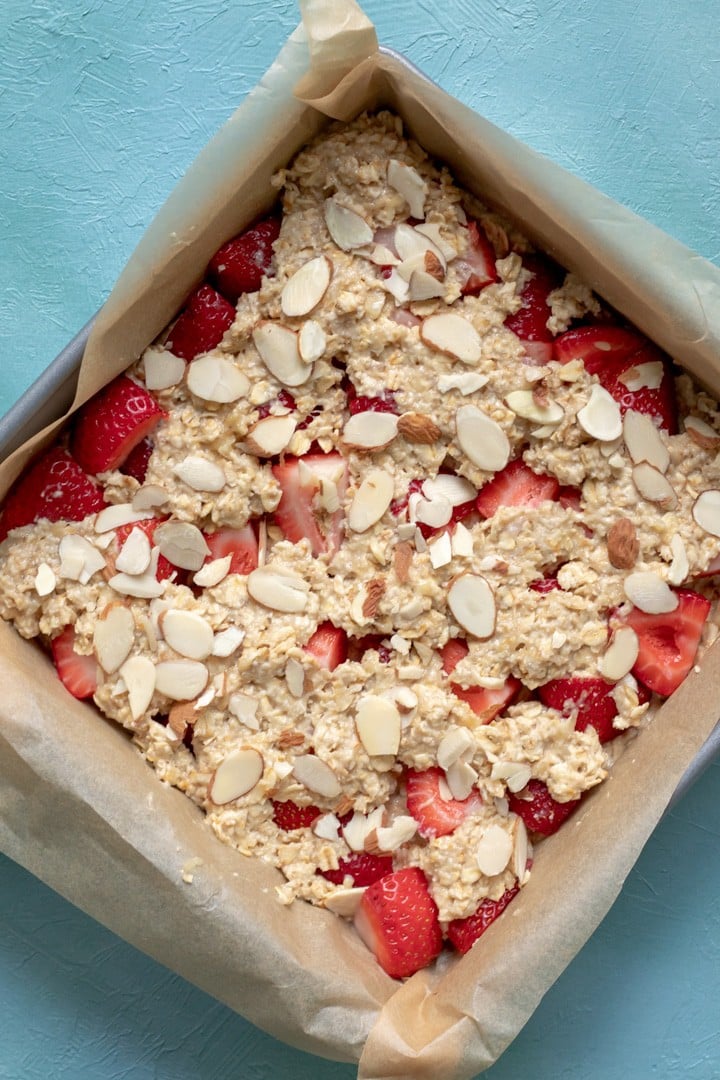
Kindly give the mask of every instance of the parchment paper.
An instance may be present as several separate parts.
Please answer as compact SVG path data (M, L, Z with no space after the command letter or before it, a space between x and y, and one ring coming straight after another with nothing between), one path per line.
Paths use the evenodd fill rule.
M720 652L715 648L618 761L606 783L592 792L571 822L542 846L529 883L476 949L462 959L445 954L436 966L401 985L385 976L351 929L338 918L300 902L286 909L273 901L280 873L219 843L188 799L160 783L119 728L99 718L94 708L68 698L46 656L2 623L0 640L0 849L101 922L282 1040L337 1060L358 1061L363 1080L469 1078L492 1063L522 1027L542 996L605 915L685 770L716 723ZM349 119L362 109L385 105L398 111L422 146L446 161L464 185L511 214L536 242L580 275L720 396L720 271L655 228L505 134L395 60L377 53L374 28L351 0L307 0L303 8L306 26L297 28L259 85L199 157L147 231L96 322L82 366L74 408L128 365L169 321L219 245L273 203L270 175L333 117ZM4 492L34 451L53 436L54 424L0 465L0 492ZM182 868L197 858L192 885L182 882Z

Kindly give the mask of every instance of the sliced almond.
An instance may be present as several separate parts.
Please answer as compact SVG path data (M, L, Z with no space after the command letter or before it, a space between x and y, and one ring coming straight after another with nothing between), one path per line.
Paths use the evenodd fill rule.
M325 201L324 210L325 221L330 235L337 246L343 250L348 251L354 248L366 246L372 242L373 238L372 230L363 217L350 209L341 205L334 198L330 198Z
M438 388L443 394L456 389L464 396L474 393L486 385L490 377L475 372L465 371L460 372L441 375L438 380Z
M119 673L122 678L128 693L128 701L132 719L137 720L145 713L150 704L155 689L156 671L155 666L149 658L142 656L133 656L126 660L119 669Z
M144 599L153 599L161 596L165 590L167 582L158 580L156 575L157 565L157 559L159 552L157 548L153 548L151 552L151 560L146 572L142 574L117 573L109 578L108 585L115 591L122 595Z
M378 849L384 851L393 851L397 850L414 837L417 831L417 821L411 815L397 815L387 827L380 826L375 829Z
M396 226L394 236L394 244L401 261L399 269L407 281L415 270L428 272L427 253L431 254L439 265L443 275L446 268L446 260L441 250L435 246L431 239L408 224L402 223ZM434 265L431 261L430 268ZM405 270L400 269L405 265Z
M393 268L389 276L381 280L382 287L391 294L399 305L405 303L409 298L409 282L399 273L397 268Z
M639 640L634 630L628 626L616 628L608 647L598 663L598 670L603 677L613 682L617 682L630 672L637 660L639 652Z
M430 299L444 297L446 289L444 281L422 269L416 269L411 273L408 284L408 299L412 302L419 302Z
M156 664L155 681L156 690L171 700L182 701L192 700L200 695L208 683L209 675L207 667L202 663L189 659L162 661Z
M411 217L421 220L425 217L424 206L427 193L427 185L415 168L395 159L389 159L387 173L388 184L402 196L407 202Z
M94 574L105 567L105 557L92 543L85 538L74 534L67 534L61 538L58 550L60 558L59 577L74 580L86 585Z
M298 781L310 790L326 798L335 798L341 794L341 786L336 775L329 765L317 756L308 754L296 757L293 767L293 773Z
M522 884L525 878L530 851L526 826L522 819L517 815L513 815L512 819L513 841L512 870L517 880Z
M416 231L431 241L435 248L439 249L445 260L449 261L457 257L457 252L454 244L443 237L441 224L422 222L414 227Z
M242 797L252 791L261 779L264 771L264 760L259 751L251 747L245 747L231 752L221 763L215 771L208 787L208 798L217 805L223 805Z
M705 531L713 536L720 537L720 490L711 489L701 493L696 500L692 509L692 516L696 523Z
M347 888L339 887L324 900L324 906L336 915L348 918L353 917L357 910L367 887L355 887Z
M342 437L344 444L350 449L371 450L384 448L396 437L399 427L399 418L391 413L381 413L370 411L361 411L350 417L343 430Z
M420 330L420 336L424 343L434 349L470 365L477 364L482 356L481 339L473 324L463 317L453 312L443 312L429 317L423 321Z
M209 353L192 361L187 368L187 385L190 392L202 400L217 403L231 403L247 396L250 388L250 381L230 358L214 353Z
M434 569L438 569L451 563L453 554L451 538L448 532L444 531L440 536L428 543L427 548L431 563Z
M659 431L650 416L633 410L628 410L623 419L623 435L626 447L634 464L645 462L653 466L663 474L667 471L670 461L669 451Z
M658 389L661 385L665 371L663 363L659 361L652 361L630 367L618 376L618 380L626 386L629 391L634 392L644 389Z
M377 577L368 582L365 588L365 597L362 607L362 615L364 620L372 620L376 616L380 602L385 594L386 588L386 583L383 577Z
M635 607L644 612L651 614L660 614L674 611L678 605L678 597L658 574L652 571L638 571L627 576L624 582L624 590L627 597Z
M232 655L241 645L245 637L245 630L236 626L230 626L225 629L216 633L214 637L212 649L212 655L221 658L225 658Z
M451 473L439 473L435 477L425 480L422 485L422 493L429 501L442 495L454 507L461 505L474 499L477 495L477 488L465 478Z
M498 423L474 405L461 405L456 412L456 427L458 444L470 461L478 467L489 472L495 472L504 468L510 459L511 448L507 436Z
M154 543L158 546L161 554L177 567L193 571L198 571L204 563L205 559L211 552L201 531L195 525L185 522L166 522L156 527L153 536Z
M247 579L247 589L250 596L258 603L272 610L288 613L300 613L304 611L308 603L310 584L294 573L267 564L266 566L252 570Z
M226 480L225 473L221 467L203 456L190 454L172 469L174 474L191 488L196 491L202 492L217 493L225 488Z
M675 508L678 503L677 496L672 486L664 475L651 465L644 462L632 468L632 480L639 494L648 501L657 504L662 510L670 510Z
M463 573L454 580L448 592L448 606L458 624L474 637L484 640L492 636L495 628L496 608L493 590L485 578L480 575L469 573Z
M449 766L446 772L445 777L450 794L453 799L463 801L469 797L478 779L478 772L466 761L459 759Z
M55 589L57 583L55 574L52 568L46 562L41 562L38 567L34 581L34 588L39 597L44 597L50 595Z
M307 320L300 329L298 336L298 349L301 360L307 364L312 364L323 356L327 344L327 340L325 332L320 324L313 320Z
M418 413L406 413L398 418L397 428L400 434L409 442L424 445L431 445L437 443L441 436L441 430L432 418L424 414Z
M312 367L302 359L299 349L298 336L295 332L279 323L261 320L253 330L253 342L263 362L273 376L287 386L299 386L306 382L312 374Z
M473 737L468 729L460 726L451 726L445 733L439 743L436 756L437 762L442 769L446 770L463 756L473 749L474 745Z
M359 699L355 720L358 737L366 752L370 756L397 755L400 746L401 730L401 718L396 704L387 698L376 695L365 695Z
M561 422L564 415L564 410L558 403L548 399L538 402L536 395L532 390L517 390L509 393L505 400L509 408L519 417L538 423L546 425L555 425Z
M164 349L153 347L149 347L143 355L143 363L146 389L155 391L170 388L180 383L185 373L186 365L185 360Z
M196 702L178 702L171 706L168 712L168 722L167 727L173 734L177 740L183 739L187 727L193 725L197 719Z
M193 576L193 583L204 588L213 587L220 583L226 577L229 572L232 560L232 555L228 555L210 561L204 564Z
M326 256L322 255L308 261L295 272L284 285L281 295L281 307L284 314L289 317L299 317L309 314L322 300L328 288L331 279L333 268L332 261Z
M413 557L413 550L410 544L406 542L401 542L396 546L393 557L393 569L398 580L402 585L408 580L410 567Z
M161 614L159 622L164 639L171 648L182 656L195 660L204 660L212 653L214 638L213 630L208 622L198 613L182 609L169 609Z
M500 760L492 764L491 779L504 781L509 791L516 793L522 790L533 776L530 767L527 763Z
M391 504L394 492L394 484L392 476L383 469L372 469L365 476L354 496L349 509L347 522L350 529L355 532L362 533L366 531L380 520Z
M150 564L151 554L151 545L147 534L141 529L133 526L115 561L115 568L119 572L137 575L145 572Z
M578 411L577 416L578 423L587 434L600 441L607 442L619 438L622 433L622 419L619 405L609 393L601 386L596 384L592 388L591 395L586 405Z
M228 708L231 714L246 726L254 730L259 730L260 724L257 714L259 703L257 699L249 695L240 692L236 692L231 695L228 701Z
M305 670L302 664L296 658L289 658L285 667L285 678L288 689L293 697L300 699L304 694Z
M477 866L484 875L491 877L501 873L507 866L513 852L513 839L509 832L501 826L496 824L491 824L484 832L476 849L476 858Z
M124 525L154 517L152 511L139 511L130 503L118 503L106 507L97 514L94 525L95 533L102 533L119 528Z
M704 449L711 451L717 451L720 447L720 434L706 422L697 417L690 416L685 419L684 423L685 431L694 443Z
M333 841L337 839L341 828L341 824L339 819L336 814L330 812L321 815L314 820L311 827L313 833L322 839Z
M96 658L102 669L109 674L119 669L128 657L134 642L135 626L132 611L121 603L111 603L94 624L93 643Z
M150 511L163 506L167 503L169 497L167 491L159 485L153 484L146 484L138 488L134 494L131 505L134 511L142 511L146 510ZM136 514L134 520L138 520L140 516Z
M672 554L672 561L668 570L667 579L669 584L677 586L683 583L689 575L689 563L686 548L683 539L678 533L671 538L670 547Z
M473 534L464 526L462 522L457 522L452 533L451 541L452 557L472 557L474 550Z
M246 439L246 448L253 454L259 457L271 457L276 456L286 449L297 427L297 420L290 415L285 416L269 416L258 421L250 430Z
M632 521L626 518L618 518L609 529L607 541L608 559L613 567L625 570L630 569L636 564L639 553L639 544L635 527Z

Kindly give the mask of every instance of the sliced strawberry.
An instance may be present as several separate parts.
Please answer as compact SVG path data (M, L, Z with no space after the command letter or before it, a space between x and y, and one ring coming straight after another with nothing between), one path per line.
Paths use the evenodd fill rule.
M469 648L465 640L461 638L450 638L446 643L439 651L442 662L442 668L445 674L451 675L457 665L469 653Z
M628 329L612 324L595 324L566 331L555 340L554 346L555 358L559 363L564 364L579 358L591 373L598 374L605 365L624 361L646 345L649 340L637 331Z
M388 975L395 978L404 978L429 965L439 954L442 948L442 935L439 923L437 907L430 894L425 876L418 867L409 867L387 875L367 888L356 911L354 922L360 936Z
M137 480L140 484L144 483L147 471L149 460L153 450L153 442L148 438L144 438L130 453L124 462L120 470L124 475L128 475Z
M582 801L578 799L560 803L551 796L546 785L541 780L531 779L524 790L531 798L524 798L519 794L508 792L509 808L522 819L529 831L544 836L548 836L556 832Z
M43 519L54 521L79 521L106 506L102 491L64 449L53 447L40 455L17 480L6 497L0 517L0 541L4 539L10 530Z
M441 793L440 783L444 778L443 770L437 766L424 771L409 770L407 774L407 805L409 813L418 823L418 831L422 837L436 837L451 833L470 815L479 809L482 803L480 795L474 790L466 800L444 799Z
M355 415L361 412L372 411L396 414L399 412L393 391L385 390L378 396L357 395L355 388L349 380L344 380L344 387L347 397L348 408L351 415Z
M118 553L134 528L142 529L152 544L155 530L166 518L143 519L120 526L115 530L117 554ZM156 580L161 581L174 577L178 579L180 575L178 569L161 553L158 557L156 573Z
M553 680L538 688L538 693L542 702L547 706L555 709L567 716L577 714L575 729L581 731L590 726L595 728L602 743L616 737L619 731L613 727L613 721L617 713L617 707L611 695L614 685L600 678L573 677L564 679Z
M270 217L259 222L223 245L211 260L208 269L208 276L218 290L226 299L234 304L240 295L257 291L261 286L263 276L268 275L272 267L273 245L280 233L280 218Z
M292 831L302 828L310 827L315 819L323 813L318 807L310 805L306 806L299 805L290 800L282 801L271 800L273 808L273 820L278 827L286 831Z
M471 686L466 689L455 683L451 684L451 688L455 696L467 703L483 724L489 723L516 699L522 687L520 681L511 676L505 682L503 686L495 689L489 689L477 686Z
M632 670L633 675L651 690L663 696L668 696L679 686L694 664L704 625L711 607L711 602L699 594L689 590L675 590L678 600L678 607L672 612L654 615L645 613L634 607L624 620L637 634L639 641L639 651L638 658Z
M475 942L500 915L519 892L519 886L516 885L509 889L497 900L483 899L474 913L466 918L453 920L448 924L447 937L457 950L463 954L467 953Z
M204 538L210 550L210 555L206 557L206 562L225 557L230 554L231 558L229 573L247 575L258 566L258 542L252 524L248 524L241 528L223 527L211 533L204 533Z
M553 358L553 336L546 325L551 313L547 300L549 294L561 283L562 275L558 267L547 259L534 255L524 255L522 266L532 274L520 295L522 305L516 313L507 316L504 325L519 337L525 344L525 350L529 359L539 365L547 363Z
M542 594L546 594L552 591L560 589L560 585L557 577L550 576L543 578L534 580L529 584L529 588L538 593Z
M373 650L378 652L380 662L386 664L390 662L392 658L392 649L383 643L384 639L381 635L366 635L359 638L349 637L347 640L347 658L352 661L356 662L361 661L365 652Z
M210 350L220 343L226 331L233 323L236 312L234 306L209 285L204 284L187 299L186 304L172 328L165 345L175 355L189 361L197 356Z
M330 621L320 624L305 646L305 650L312 654L320 666L326 670L332 671L348 658L347 633L341 628L334 626Z
M97 688L97 664L94 655L79 654L74 650L75 632L73 625L68 625L50 642L53 659L58 675L66 689L76 698L81 699L92 697Z
M476 295L488 285L498 280L495 252L486 235L477 222L469 219L467 227L469 236L469 249L452 263L458 272L462 295Z
M582 491L575 487L568 485L563 485L558 488L557 500L563 508L580 512L582 508Z
M313 554L317 556L325 553L334 554L340 543L343 532L343 514L342 507L330 516L327 525L323 526L323 514L316 509L315 501L321 479L332 481L336 486L338 497L341 504L347 487L347 464L338 453L310 453L301 458L288 457L271 468L282 490L281 500L275 511L275 520L287 539L296 544L306 537L310 541Z
M342 885L345 877L349 875L353 880L354 887L366 887L393 872L392 857L379 855L363 852L355 852L349 856L339 859L339 866L337 870L317 871L321 876L335 884Z
M559 484L556 478L550 475L534 473L521 459L516 459L495 475L479 492L476 501L476 508L484 518L491 518L502 506L520 506L537 507L546 501L556 500L559 489Z
M100 391L81 408L75 418L71 437L70 450L78 464L88 472L95 474L118 468L123 464L131 452L167 415L150 393L125 375L121 375Z

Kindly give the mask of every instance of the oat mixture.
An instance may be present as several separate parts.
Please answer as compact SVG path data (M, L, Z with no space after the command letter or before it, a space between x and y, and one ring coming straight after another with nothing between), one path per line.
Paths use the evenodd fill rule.
M223 842L277 865L286 879L276 890L283 904L299 897L350 916L362 892L352 871L360 853L423 869L443 929L528 880L533 852L519 805L540 781L555 804L569 804L601 782L632 730L648 720L657 701L636 678L641 631L629 613L653 619L672 613L687 582L698 597L714 599L714 578L704 576L720 551L720 417L716 403L683 375L676 376L677 426L671 433L638 403L657 392L669 369L658 349L622 375L630 404L622 404L580 360L542 357L536 340L511 330L532 276L533 248L512 226L462 190L404 134L397 117L383 113L330 129L276 176L283 216L271 267L258 290L238 297L234 320L217 344L188 362L172 353L173 327L128 372L161 406L144 479L115 468L98 475L108 507L75 522L39 520L12 530L0 548L0 612L24 636L50 641L72 626L74 653L97 660L96 704L103 713L123 725L162 779L188 793ZM562 273L546 300L546 341L609 318L598 299L574 275ZM575 728L582 702L548 704L539 690L556 680L605 680L615 740L600 737L594 724ZM477 495L517 462L549 481L548 496L480 508ZM408 805L408 785L419 776L432 778L435 802L456 818L448 832L431 825ZM212 533L256 544L255 568L238 571L206 540ZM473 284L478 230L491 246L490 279ZM296 828L277 824L277 804L316 809ZM712 612L698 633L704 648L717 634ZM336 664L317 644L327 640L344 651ZM290 511L303 536L288 529Z

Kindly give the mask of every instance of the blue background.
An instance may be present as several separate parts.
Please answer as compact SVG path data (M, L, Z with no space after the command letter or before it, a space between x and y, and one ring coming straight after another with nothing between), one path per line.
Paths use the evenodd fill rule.
M102 302L144 228L191 160L261 75L299 18L294 1L282 0L4 0L0 12L0 413L6 410ZM382 42L399 49L457 97L715 261L720 262L720 61L717 0L603 0L394 0L366 0ZM500 1061L484 1075L492 1080L627 1080L716 1080L720 1075L720 766L715 763L655 832L610 914ZM218 1003L127 946L0 855L0 1079L7 1080L117 1080L121 1078L350 1080L356 1070L298 1053L266 1036Z

